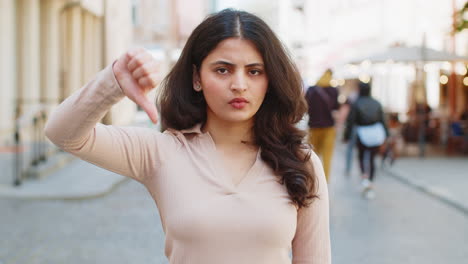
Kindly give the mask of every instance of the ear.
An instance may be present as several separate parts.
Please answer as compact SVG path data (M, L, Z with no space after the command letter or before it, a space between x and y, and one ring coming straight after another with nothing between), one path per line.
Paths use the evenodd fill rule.
M199 72L196 66L194 64L192 69L193 71L192 79L193 81L193 89L197 90L196 89L198 85L199 87L201 84L199 73Z

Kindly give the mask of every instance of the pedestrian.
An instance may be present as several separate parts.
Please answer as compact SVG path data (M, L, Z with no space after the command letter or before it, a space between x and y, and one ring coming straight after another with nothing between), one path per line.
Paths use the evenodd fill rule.
M153 57L143 49L132 49L102 71L94 79L61 103L51 116L46 126L46 136L58 146L85 160L112 171L135 179L144 185L158 207L165 236L165 253L171 263L210 264L249 263L282 264L291 263L289 256L292 249L292 263L331 263L330 251L328 189L320 160L302 141L306 134L294 126L302 117L307 107L302 95L301 79L295 66L273 31L258 17L246 12L228 9L209 16L192 32L177 62L161 84L158 100L163 123L168 129L162 133L151 128L111 126L97 123L113 105L126 96L144 109L153 122L157 121L156 107L144 95L157 84L157 71Z
M339 108L338 97L338 90L331 86L332 72L329 68L322 75L316 85L309 87L306 93L306 99L308 106L308 114L309 118L308 122L309 130L309 142L313 147L316 152L322 159L326 178L329 184L330 178L330 169L334 148L336 133L333 112Z
M375 197L375 193L373 189L373 185L375 173L375 166L374 161L375 157L378 152L380 147L384 142L388 134L387 126L385 121L383 109L380 103L375 99L371 97L371 87L369 83L359 82L359 97L353 105L347 119L344 137L345 141L351 140L350 139L353 129L356 129L359 165L360 166L363 190L363 195L367 198L371 199Z

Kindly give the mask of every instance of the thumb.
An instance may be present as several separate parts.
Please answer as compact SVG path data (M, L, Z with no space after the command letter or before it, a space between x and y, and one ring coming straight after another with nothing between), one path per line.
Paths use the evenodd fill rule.
M152 122L155 124L158 122L158 116L157 109L154 103L150 102L143 94L143 99L142 97L139 101L141 102L139 104L142 108L147 114Z

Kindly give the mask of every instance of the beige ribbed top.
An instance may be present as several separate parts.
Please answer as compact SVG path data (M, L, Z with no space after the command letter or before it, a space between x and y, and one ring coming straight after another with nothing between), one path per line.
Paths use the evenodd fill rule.
M108 126L97 123L114 104L123 98L124 94L113 74L112 67L108 66L89 83L61 103L51 116L46 126L46 136L59 147L87 161L109 170L132 178L144 184L158 207L166 236L165 253L171 264L312 264L331 263L330 250L328 192L321 162L314 153L312 160L319 182L319 196L310 207L298 210L290 202L286 188L278 182L271 169L261 159L258 152L257 160L240 183L236 187L228 177L218 158L216 147L209 133L202 133L199 125L191 129L179 131L172 130L162 133L150 128ZM291 248L293 259L289 259Z

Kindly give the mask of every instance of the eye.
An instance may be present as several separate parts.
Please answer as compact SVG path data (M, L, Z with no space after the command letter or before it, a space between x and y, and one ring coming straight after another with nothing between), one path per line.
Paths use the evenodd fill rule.
M262 71L257 69L252 69L254 70L250 70L249 73L252 75L259 75L263 72Z
M219 68L215 70L217 71L216 72L220 73L221 74L227 74L228 72L229 71L225 68Z

